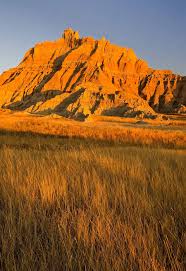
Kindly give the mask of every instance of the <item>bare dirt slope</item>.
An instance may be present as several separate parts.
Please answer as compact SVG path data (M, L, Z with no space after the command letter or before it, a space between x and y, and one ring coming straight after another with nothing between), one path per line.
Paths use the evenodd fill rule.
M3 73L0 77L0 108L9 109L15 111L26 111L32 113L48 114L55 113L67 117L85 120L88 116L95 115L126 116L131 117L137 116L148 117L154 117L159 113L186 113L186 77L179 76L174 74L170 71L164 70L156 70L149 68L147 63L137 57L132 49L124 48L112 44L104 38L100 40L96 40L91 37L80 38L78 33L71 29L67 29L61 38L55 41L45 42L37 44L26 53L22 61L18 66Z

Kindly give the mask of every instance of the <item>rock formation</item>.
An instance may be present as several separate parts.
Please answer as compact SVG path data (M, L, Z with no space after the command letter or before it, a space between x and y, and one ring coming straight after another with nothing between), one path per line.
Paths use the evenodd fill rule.
M26 111L31 113L48 114L54 113L68 117L82 120L93 114L100 115L110 115L134 117L140 115L147 117L153 117L160 113L186 113L186 77L178 76L167 70L156 70L149 68L147 63L137 57L132 49L124 48L112 44L104 38L100 40L96 40L90 37L80 38L78 33L71 29L67 29L61 38L55 41L39 43L28 51L19 65L3 73L0 77L0 108L9 109L15 111Z

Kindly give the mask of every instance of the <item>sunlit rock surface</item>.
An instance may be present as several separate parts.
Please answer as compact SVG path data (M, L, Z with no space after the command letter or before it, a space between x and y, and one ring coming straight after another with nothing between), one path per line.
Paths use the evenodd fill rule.
M103 37L101 40L96 40L91 37L80 38L79 33L71 29L66 29L61 38L55 41L48 41L37 44L27 52L19 65L3 73L0 77L0 107L16 111L26 111L31 113L50 114L58 114L66 117L84 120L91 115L108 115L133 117L140 116L153 118L159 113L186 113L186 77L176 75L170 71L166 70L156 70L149 68L147 63L137 57L132 49L120 47L112 44Z

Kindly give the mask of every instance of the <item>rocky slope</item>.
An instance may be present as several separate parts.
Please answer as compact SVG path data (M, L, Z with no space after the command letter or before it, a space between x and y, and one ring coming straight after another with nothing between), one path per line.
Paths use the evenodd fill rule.
M149 68L147 63L137 57L132 49L124 48L112 44L104 38L100 40L96 40L90 37L80 38L78 33L71 29L67 29L61 38L55 41L39 43L28 51L25 55L22 61L18 66L3 73L0 77L0 106L1 108L19 111L27 111L32 113L49 114L54 113L77 119L84 119L93 114L100 115L110 115L136 117L135 116L153 117L160 113L186 113L186 77L182 77L166 70L156 70Z

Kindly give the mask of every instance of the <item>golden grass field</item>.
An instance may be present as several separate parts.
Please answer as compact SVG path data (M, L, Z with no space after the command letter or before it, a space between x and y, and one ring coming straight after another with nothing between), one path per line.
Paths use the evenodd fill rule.
M169 121L161 120L147 120L131 119L115 117L96 116L91 119L84 122L80 122L64 118L57 115L48 116L34 115L26 113L4 113L0 112L0 130L3 130L13 132L29 132L35 134L41 134L72 138L77 138L98 140L105 141L118 142L133 145L148 145L169 147L176 148L186 148L186 117L172 117Z
M0 127L0 270L85 270L168 271L185 270L186 258L186 177L185 127L178 124L164 126L159 124L138 126L124 123L119 119L114 124L110 119L94 122L79 123L54 118L54 119L14 115L7 117L2 115Z

